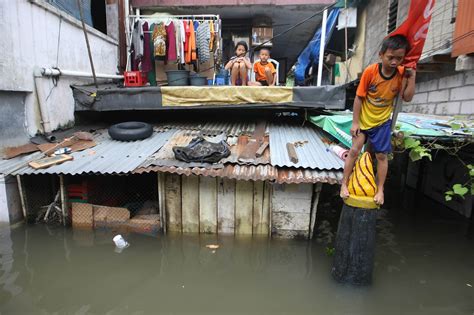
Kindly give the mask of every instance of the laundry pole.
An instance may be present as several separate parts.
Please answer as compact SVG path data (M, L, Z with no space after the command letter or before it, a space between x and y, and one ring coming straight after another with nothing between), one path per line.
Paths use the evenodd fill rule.
M319 57L318 67L317 80L317 86L321 86L322 76L323 63L324 57L324 53L326 37L326 28L328 12L326 8L323 13L320 44Z

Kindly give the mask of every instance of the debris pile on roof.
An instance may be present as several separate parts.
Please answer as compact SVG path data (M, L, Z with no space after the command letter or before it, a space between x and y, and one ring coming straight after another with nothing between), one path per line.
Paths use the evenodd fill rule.
M124 142L112 140L105 129L97 131L94 135L95 146L70 154L73 160L38 170L24 164L26 160L38 159L41 155L37 152L24 156L0 161L0 173L5 175L48 174L78 175L83 174L118 174L160 172L180 174L230 178L230 179L260 181L266 180L281 183L311 183L322 182L336 184L342 180L343 161L329 148L329 141L322 130L309 124L305 125L261 121L249 123L227 123L223 122L207 123L178 123L155 125L153 136L142 141ZM183 162L176 159L172 148L176 146L185 146L198 135L211 142L226 141L230 149L230 155L216 163ZM291 153L287 150L291 147Z

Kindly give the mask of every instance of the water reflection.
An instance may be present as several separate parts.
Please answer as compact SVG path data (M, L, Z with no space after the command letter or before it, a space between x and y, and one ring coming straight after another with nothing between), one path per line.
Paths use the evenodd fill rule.
M326 255L325 249L335 233L327 223L321 224L321 233L313 242L206 235L172 235L154 237L132 234L123 236L131 245L118 254L112 239L115 234L104 231L86 231L38 226L0 228L0 314L276 314L472 314L474 310L474 288L465 285L474 283L474 258L473 243L460 233L458 226L441 221L426 223L430 228L408 224L402 219L395 219L386 211L380 211L374 281L372 287L358 288L337 284L330 278L331 258ZM210 249L205 245L220 245Z

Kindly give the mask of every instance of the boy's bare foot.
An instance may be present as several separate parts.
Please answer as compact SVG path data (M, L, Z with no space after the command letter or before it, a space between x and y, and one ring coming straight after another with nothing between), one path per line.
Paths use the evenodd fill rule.
M347 186L348 185L342 184L341 187L340 193L340 197L343 199L347 199L349 196L349 192Z
M374 199L375 203L380 206L381 205L383 205L384 201L384 191L382 189L378 189L377 193L375 194Z

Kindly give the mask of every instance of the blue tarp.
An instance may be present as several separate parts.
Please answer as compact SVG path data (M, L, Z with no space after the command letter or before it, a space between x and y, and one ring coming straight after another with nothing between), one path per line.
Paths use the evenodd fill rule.
M312 39L306 47L299 56L295 68L295 80L298 85L304 84L305 76L307 72L312 64L318 64L319 59L319 55L321 35L321 26L316 32ZM339 13L339 8L335 8L331 10L328 16L326 26L326 34L325 41L324 45L326 46L329 40L333 30L336 24Z

